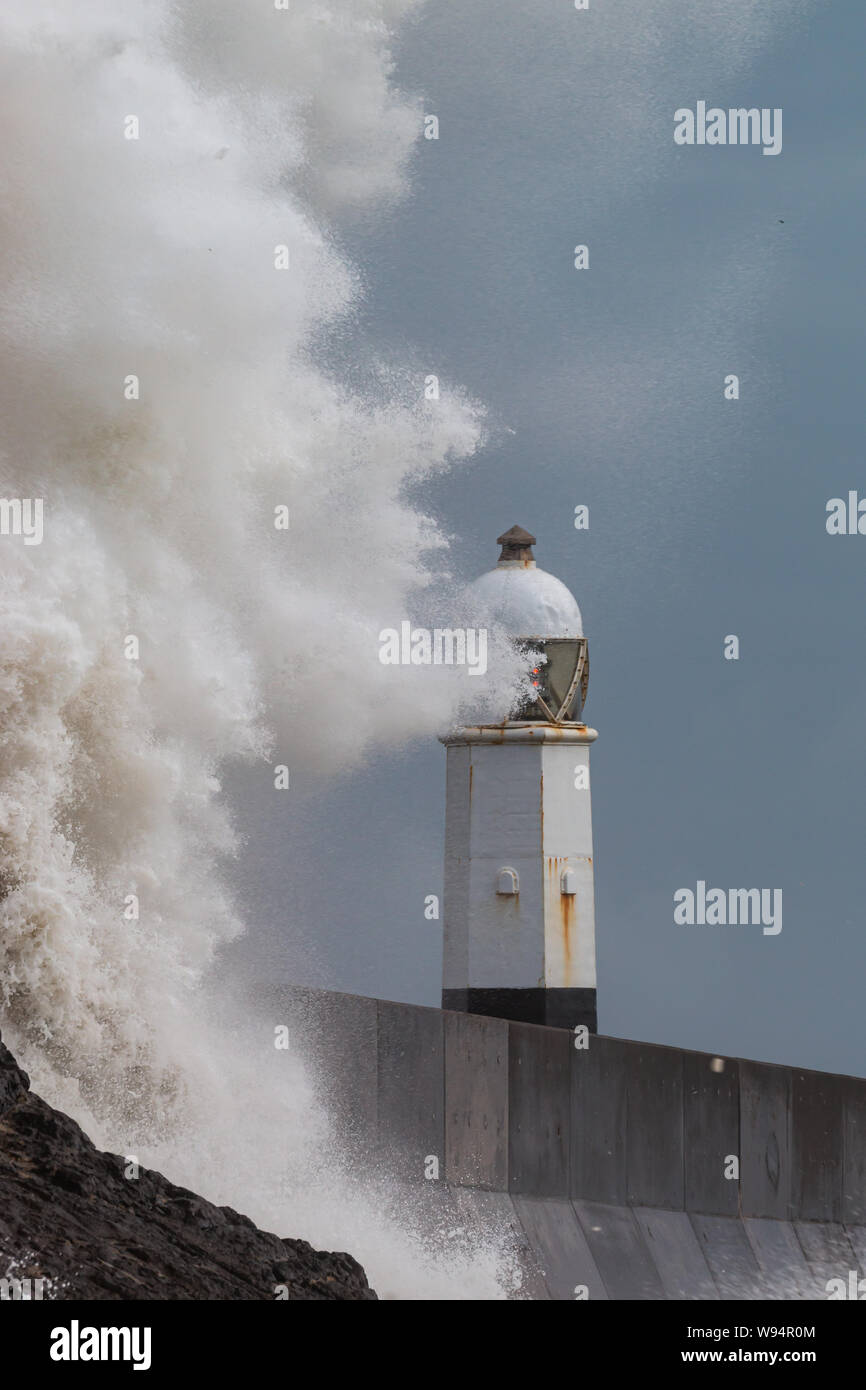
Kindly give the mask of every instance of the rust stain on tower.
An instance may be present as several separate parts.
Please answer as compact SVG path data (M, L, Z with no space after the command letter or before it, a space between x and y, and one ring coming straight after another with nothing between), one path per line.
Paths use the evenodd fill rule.
M552 857L548 856L545 861L547 884L546 899L552 906L558 903L559 928L563 946L564 964L566 975L570 973L572 950L576 925L575 895L561 892L562 873L568 866L568 858Z

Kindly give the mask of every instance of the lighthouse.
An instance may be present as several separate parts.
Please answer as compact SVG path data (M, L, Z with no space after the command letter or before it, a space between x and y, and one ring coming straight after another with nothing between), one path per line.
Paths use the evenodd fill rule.
M497 723L463 727L441 739L446 748L446 815L444 895L443 1008L553 1026L597 1028L593 858L589 753L597 733L582 720L590 668L579 604L563 582L536 566L532 548L536 538L516 525L497 539L501 549L497 565L468 588L467 597L480 616L499 626L526 656L532 694Z

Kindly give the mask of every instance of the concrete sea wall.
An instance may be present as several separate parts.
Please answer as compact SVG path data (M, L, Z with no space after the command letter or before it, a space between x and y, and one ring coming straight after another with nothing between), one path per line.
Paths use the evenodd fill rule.
M583 1050L569 1031L342 994L295 990L283 998L321 1064L330 1101L358 1158L385 1161L397 1181L428 1190L430 1203L463 1219L497 1216L510 1224L524 1251L528 1296L636 1298L827 1298L827 1280L866 1276L866 1080L593 1035Z

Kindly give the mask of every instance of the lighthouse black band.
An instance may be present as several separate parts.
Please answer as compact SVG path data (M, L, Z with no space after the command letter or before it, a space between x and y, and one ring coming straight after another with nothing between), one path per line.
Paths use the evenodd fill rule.
M596 990L587 988L469 988L442 990L442 1009L569 1029L583 1024L592 1032L597 1032Z

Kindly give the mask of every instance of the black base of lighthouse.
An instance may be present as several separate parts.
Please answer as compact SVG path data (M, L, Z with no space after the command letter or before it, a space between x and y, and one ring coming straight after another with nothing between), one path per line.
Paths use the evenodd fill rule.
M496 1017L509 1020L570 1029L583 1024L593 1033L597 1031L596 990L587 988L505 988L501 989L468 988L442 990L442 1009Z

